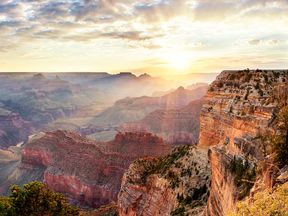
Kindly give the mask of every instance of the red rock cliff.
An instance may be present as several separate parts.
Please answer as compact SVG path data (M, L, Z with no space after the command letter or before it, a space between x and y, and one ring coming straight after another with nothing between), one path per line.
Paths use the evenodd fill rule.
M166 153L170 150L170 146L163 143L163 140L149 133L140 133L136 134L130 133L122 134L118 134L114 140L108 143L99 143L81 136L75 133L64 131L55 131L39 135L32 138L26 143L22 153L22 165L42 166L46 167L44 174L44 182L54 190L68 195L74 202L94 207L109 203L116 200L121 181L122 175L132 161L142 156L159 156Z
M207 156L206 151L200 150L192 146L183 146L175 149L172 153L161 158L145 158L137 161L130 165L129 169L125 174L122 181L121 189L118 195L119 216L146 216L150 215L157 216L182 215L199 215L203 214L208 195L208 190L210 179L210 168L207 162Z
M230 171L231 163L248 158L247 167L253 167L256 163L266 160L263 151L260 138L263 133L268 130L272 130L273 121L277 113L282 106L287 105L288 85L288 71L223 71L211 85L207 94L204 99L204 104L202 110L200 124L200 136L199 145L203 147L211 147L209 155L212 173L212 181L208 203L207 214L221 216L233 209L236 200L243 197L243 188L247 189L240 184L237 186L234 184L237 177ZM267 176L257 176L257 180L266 178L266 182L271 180L267 180Z

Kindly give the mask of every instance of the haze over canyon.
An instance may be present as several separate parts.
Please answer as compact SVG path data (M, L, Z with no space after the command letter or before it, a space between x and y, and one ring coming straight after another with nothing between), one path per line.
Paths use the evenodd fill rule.
M189 86L174 87L169 81L160 80L145 74L138 77L130 73L122 73L115 75L105 73L79 74L74 73L60 74L1 74L1 107L0 194L10 195L9 188L12 184L22 185L34 181L42 182L55 191L63 193L70 203L79 207L84 215L215 215L219 216L231 214L236 208L237 202L253 198L254 194L284 184L287 180L287 162L285 158L285 124L288 95L288 71L282 70L246 70L224 71L210 84L192 82ZM280 142L279 146L275 149L275 142ZM215 76L213 73L204 76Z

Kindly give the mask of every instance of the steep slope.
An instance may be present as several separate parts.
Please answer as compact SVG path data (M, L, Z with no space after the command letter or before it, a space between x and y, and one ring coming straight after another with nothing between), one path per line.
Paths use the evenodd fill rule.
M134 133L118 134L113 141L106 143L102 143L87 139L76 133L64 131L53 131L55 132L40 133L30 138L24 145L22 152L22 160L17 169L13 172L18 174L10 176L9 183L13 183L22 184L26 182L27 175L30 182L34 175L37 180L42 180L55 191L64 193L74 202L81 205L93 207L109 203L117 198L117 194L120 188L121 180L123 173L127 169L131 162L140 157L151 156L159 156L169 152L170 146L166 145L161 139L148 133ZM36 169L40 172L35 173Z
M121 190L118 195L119 216L133 216L131 215L144 216L150 215L157 216L182 215L186 214L193 215L200 215L203 213L208 196L210 169L207 159L206 151L200 150L195 147L189 146L184 146L174 149L172 153L166 156L159 158L147 158L141 159L133 163L125 174L122 180Z
M276 168L274 159L275 155L272 151L272 145L268 137L272 134L278 134L277 117L288 103L288 71L265 71L259 70L253 71L246 70L242 71L223 71L212 84L204 100L200 120L200 139L197 149L204 151L204 155L208 152L208 157L211 168L211 185L209 189L209 197L206 209L200 214L222 216L235 209L235 203L257 192L273 186L276 180L280 183L287 181L287 166L280 170ZM191 215L196 215L200 212L187 211L187 207L176 208L177 202L174 193L179 189L168 186L172 183L160 174L166 171L168 172L172 166L165 167L158 172L159 159L144 159L131 165L128 171L124 176L118 202L120 215L171 215L181 215L185 212ZM189 155L189 160L195 160L192 166L197 166L197 162L202 160L196 157L201 153ZM175 175L171 173L170 176L181 178L179 173ZM184 198L178 195L178 203ZM186 180L182 179L178 183L182 184ZM199 186L199 182L192 187ZM196 177L194 173L190 177Z
M225 215L234 208L236 201L243 198L248 195L252 187L256 190L262 187L272 187L274 176L270 157L267 152L271 146L265 144L263 140L269 132L274 130L274 122L279 111L283 106L287 105L288 91L288 71L264 71L260 70L252 71L247 70L245 71L223 71L212 84L207 94L204 99L204 103L201 114L200 124L201 124L199 145L203 147L211 147L209 153L209 159L211 164L212 176L210 194L207 211L207 215ZM256 169L260 171L256 174Z

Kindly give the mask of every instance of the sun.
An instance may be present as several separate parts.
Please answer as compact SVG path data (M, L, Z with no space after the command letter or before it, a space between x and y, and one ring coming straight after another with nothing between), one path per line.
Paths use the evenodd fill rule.
M170 63L173 68L178 69L182 69L180 70L184 69L187 69L188 65L188 63L187 59L182 59L177 57L176 59L172 59Z
M189 64L189 62L187 56L183 54L179 53L174 53L176 54L170 55L165 56L165 60L166 60L169 66L170 67L174 69L180 70L184 70L188 68Z

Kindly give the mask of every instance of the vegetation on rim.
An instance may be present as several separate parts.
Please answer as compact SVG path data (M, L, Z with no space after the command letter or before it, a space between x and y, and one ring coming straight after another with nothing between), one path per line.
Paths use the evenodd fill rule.
M0 215L3 216L41 216L45 215L50 216L75 216L79 215L79 209L68 204L63 194L53 192L42 183L38 182L32 182L24 185L23 188L21 188L15 185L11 187L11 195L8 197L0 197Z

